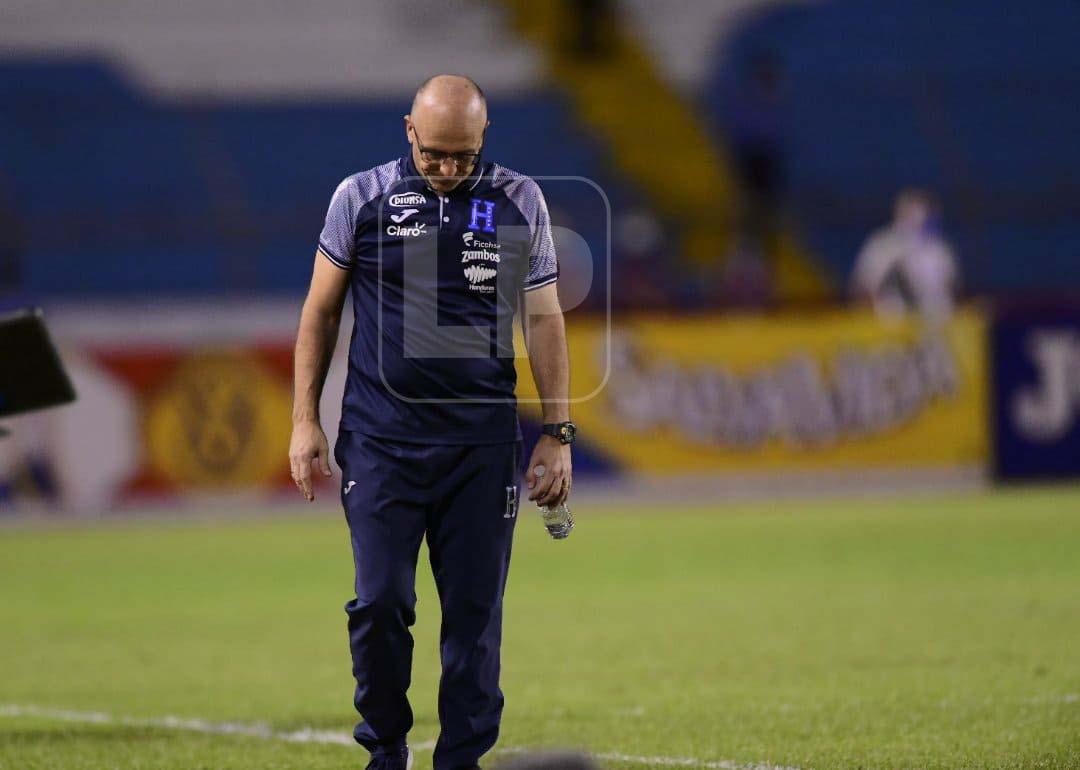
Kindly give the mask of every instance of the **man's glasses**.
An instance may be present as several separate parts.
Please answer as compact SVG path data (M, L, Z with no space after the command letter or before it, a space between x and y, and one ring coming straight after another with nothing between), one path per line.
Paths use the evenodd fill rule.
M434 165L441 164L448 159L452 160L458 170L463 170L469 168L477 162L481 154L483 143L483 138L481 144L481 151L473 152L449 152L427 148L423 144L413 125L413 132L416 137L417 146L422 160L426 163Z

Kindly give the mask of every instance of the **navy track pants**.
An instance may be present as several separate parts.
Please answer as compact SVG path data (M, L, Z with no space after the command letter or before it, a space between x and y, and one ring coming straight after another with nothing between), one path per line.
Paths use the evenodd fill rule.
M441 730L434 754L434 770L449 770L474 765L496 742L504 702L499 685L502 608L519 497L517 488L522 442L487 445L420 445L387 440L342 430L334 454L343 474L342 501L350 530L355 569L355 597L345 605L356 688L353 702L362 719L353 732L357 741L376 755L402 746L414 720L406 692L410 684L413 642L409 628L415 621L415 575L420 543L425 534L442 610L440 649L442 668L438 707Z

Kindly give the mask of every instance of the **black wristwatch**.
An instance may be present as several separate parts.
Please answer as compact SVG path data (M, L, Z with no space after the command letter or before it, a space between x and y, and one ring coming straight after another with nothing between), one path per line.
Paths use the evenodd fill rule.
M572 444L575 440L576 436L576 427L573 422L567 421L559 423L544 424L542 428L542 433L556 438L564 445Z

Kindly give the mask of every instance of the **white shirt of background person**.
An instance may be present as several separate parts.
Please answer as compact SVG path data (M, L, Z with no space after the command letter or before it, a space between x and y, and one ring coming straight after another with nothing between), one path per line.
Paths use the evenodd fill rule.
M857 298L869 301L878 315L884 318L896 318L915 312L931 322L946 322L953 313L958 277L956 259L952 248L938 232L934 223L935 207L929 194L918 190L906 190L898 195L895 206L893 223L873 233L864 244L857 258L851 281L852 292Z

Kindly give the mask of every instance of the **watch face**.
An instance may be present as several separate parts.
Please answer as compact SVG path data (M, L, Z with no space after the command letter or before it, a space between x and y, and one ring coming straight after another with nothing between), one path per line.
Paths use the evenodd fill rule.
M570 443L574 441L576 434L576 428L573 423L567 423L561 427L561 440L565 443Z

